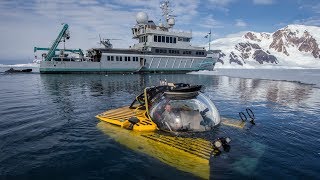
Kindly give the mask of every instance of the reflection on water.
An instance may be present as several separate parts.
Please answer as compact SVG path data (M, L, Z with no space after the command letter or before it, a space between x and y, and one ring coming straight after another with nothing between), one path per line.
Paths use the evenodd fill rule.
M206 139L212 140L221 136L230 136L232 139L230 151L210 160L211 178L258 178L269 177L272 172L274 178L306 177L316 178L320 165L318 160L319 156L320 106L319 89L307 85L291 82L235 78L219 76L160 74L133 75L75 75L5 74L0 76L0 97L2 101L0 105L0 145L1 149L0 164L0 178L42 179L50 177L54 179L82 179L107 177L119 179L127 178L128 174L137 179L166 179L176 177L194 179L192 175L177 170L145 155L134 152L117 143L96 128L98 121L94 116L106 110L128 105L132 102L136 95L140 94L145 86L159 85L159 79L165 79L169 82L180 82L205 85L203 91L215 104L223 116L237 118L239 112L249 107L255 112L257 126L247 126L243 129L237 129L221 125L212 132L205 134ZM139 171L133 167L142 167L144 171Z

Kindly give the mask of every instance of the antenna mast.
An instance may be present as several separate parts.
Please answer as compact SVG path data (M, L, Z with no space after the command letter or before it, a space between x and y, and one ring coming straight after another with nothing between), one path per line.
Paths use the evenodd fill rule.
M175 21L174 16L170 13L174 12L170 9L170 5L169 0L164 0L166 1L162 1L160 7L162 10L162 15L165 21L165 27L169 29L170 28L172 28L175 23Z

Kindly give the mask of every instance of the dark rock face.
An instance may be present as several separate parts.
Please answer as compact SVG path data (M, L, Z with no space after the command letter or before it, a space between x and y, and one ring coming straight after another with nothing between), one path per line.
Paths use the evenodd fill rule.
M308 32L304 32L304 41L302 41L299 47L299 51L310 52L311 52L312 55L316 58L320 58L320 50L316 41Z
M263 64L263 62L272 63L273 63L277 64L278 62L277 58L274 56L267 53L262 50L256 50L253 55L253 58L258 62L260 63L258 64Z
M243 36L247 39L253 40L254 41L261 42L261 40L257 38L257 37L254 33L250 32L247 33Z
M272 36L273 36L273 40L269 47L270 49L272 48L276 50L278 52L282 52L288 56L289 56L289 54L286 49L286 47L284 43L282 37L283 39L283 30L279 30L275 32Z
M320 58L320 50L318 44L314 38L312 37L308 31L305 31L301 37L297 37L297 35L298 31L294 32L292 32L287 26L286 28L276 31L273 35L273 40L269 47L274 49L278 52L282 52L288 56L290 55L287 51L286 47L293 46L297 47L300 52L309 52L316 58Z
M224 61L220 58L222 58L227 55L225 54L220 50L215 50L212 52L219 54L219 56L217 62L222 63L220 64L224 64Z
M235 63L239 65L243 66L243 64L239 58L236 54L233 53L235 52L231 52L229 56L230 58L229 62L230 64Z

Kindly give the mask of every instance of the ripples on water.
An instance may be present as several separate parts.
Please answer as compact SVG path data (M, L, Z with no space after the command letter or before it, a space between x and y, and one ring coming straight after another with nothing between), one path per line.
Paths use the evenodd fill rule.
M214 101L222 116L237 118L237 113L249 107L255 111L257 126L248 126L243 130L222 126L218 127L214 133L207 134L212 140L217 137L229 135L233 140L231 151L211 160L210 164L211 172L211 178L290 178L294 177L307 178L317 178L320 171L320 142L319 138L320 126L319 120L320 110L320 102L319 89L309 85L305 85L291 82L233 78L222 76L188 75L53 75L28 74L1 74L0 79L0 149L0 179L103 179L107 178L116 179L164 179L175 178L192 179L196 178L191 174L177 170L151 157L135 152L120 145L96 128L98 121L94 116L106 110L130 104L134 97L141 92L145 86L156 85L160 78L173 82L181 82L205 85L204 93Z

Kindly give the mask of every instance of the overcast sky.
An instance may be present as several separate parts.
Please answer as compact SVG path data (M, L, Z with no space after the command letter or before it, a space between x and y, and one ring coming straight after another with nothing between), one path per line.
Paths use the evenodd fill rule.
M160 4L160 0L66 0L62 1L46 0L0 0L0 64L10 61L14 62L19 61L25 62L34 60L33 46L49 47L55 39L62 27L61 23L68 23L71 35L71 39L65 44L69 48L80 48L85 50L90 48L99 46L99 33L103 37L121 39L113 41L114 47L127 48L135 42L131 36L131 28L135 23L135 16L137 12L144 11L148 13L150 19L157 23L161 17ZM212 28L213 39L219 38L231 33L235 33L241 31L257 31L272 32L289 24L294 24L292 23L320 26L320 0L170 0L173 7L173 14L176 15L176 25L174 29L179 30L192 31L194 37L192 41L192 45L204 45L207 41L204 37Z

